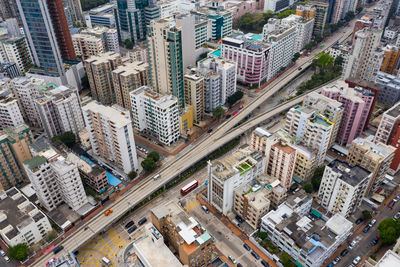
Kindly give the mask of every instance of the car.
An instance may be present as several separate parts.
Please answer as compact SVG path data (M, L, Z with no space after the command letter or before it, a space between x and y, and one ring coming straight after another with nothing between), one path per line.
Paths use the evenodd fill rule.
M396 196L393 200L394 202L398 202L400 199L400 195Z
M4 257L5 255L6 257L6 254L4 250L0 250L0 255Z
M379 239L373 239L370 244L372 245L370 246L374 246L378 243Z
M366 227L365 225L365 228L363 230L364 233L367 233L369 231L370 227L368 224Z
M243 267L243 265L239 263L238 262L237 267Z
M137 226L136 225L132 226L131 228L129 228L127 232L130 234L136 230L137 228Z
M249 245L245 244L243 244L243 247L248 251L252 250L251 249Z
M271 266L264 260L262 260L261 263L263 266L267 267Z
M234 257L230 256L228 256L229 260L234 264L236 264L236 261Z
M209 213L209 209L204 205L202 205L202 208L204 212L208 214Z
M390 208L394 208L393 207L395 203L393 200L388 204L389 209Z
M369 227L373 227L375 225L376 221L376 219L373 219L368 225Z
M126 229L130 228L134 223L132 220L128 222L125 226Z
M260 258L260 257L256 252L252 251L251 250L251 254L255 259L259 260Z
M349 249L353 249L355 247L356 243L357 242L353 240L350 244L349 247Z
M147 222L147 219L145 218L143 218L139 220L138 223L139 226L142 225Z
M299 67L298 69L299 71L302 70L302 67Z
M213 130L214 129L209 129L207 132L207 133L211 133Z
M238 111L237 111L233 113L232 116L234 116L238 114Z
M362 218L358 218L355 223L358 225L364 220Z
M361 261L361 257L359 256L357 256L353 261L352 263L356 265Z
M400 212L398 212L398 213L394 215L394 219L396 219L396 220L400 218Z
M334 265L336 265L341 259L339 256L335 258L333 262Z
M343 251L339 254L343 257L348 254L349 250L347 249L346 249L342 250Z
M245 221L238 215L237 214L235 218L240 222L238 223L242 223Z
M225 118L228 119L231 117L230 113L229 115L228 113Z
M6 262L10 262L10 260L8 256L4 256L4 259Z
M62 250L63 250L64 247L63 246L59 246L53 249L53 253L56 254Z

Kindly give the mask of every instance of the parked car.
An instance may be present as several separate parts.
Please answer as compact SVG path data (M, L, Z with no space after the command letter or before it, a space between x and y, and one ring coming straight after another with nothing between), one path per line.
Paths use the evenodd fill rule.
M368 225L371 227L373 227L376 223L376 219L373 219Z
M263 266L267 267L271 266L264 260L262 260L261 263Z
M398 213L394 215L394 219L396 219L396 220L400 218L400 212L398 212Z
M62 250L63 250L64 247L63 246L59 246L53 249L53 253L56 254Z
M393 200L395 202L399 201L400 200L400 196L396 196Z
M128 232L129 234L133 232L137 229L137 226L136 225L132 226L131 228L129 228Z
M363 230L364 233L367 233L369 231L370 227L368 224L366 227L365 225L365 228Z
M349 250L347 249L346 249L342 250L343 251L339 254L343 257L348 254Z
M359 256L355 258L352 263L356 265L361 261L361 257Z
M389 209L390 208L394 208L393 207L395 203L393 200L388 204Z
M339 256L337 257L333 260L333 264L336 265L338 262L339 264L339 262L341 259Z
M378 243L379 239L373 239L370 244L372 245L370 246L374 246Z
M236 261L234 257L230 256L228 256L229 260L234 264L236 264Z
M128 222L125 226L126 229L130 228L134 223L132 220Z
M5 255L6 257L6 254L4 250L0 250L0 255L4 257Z
M237 214L235 218L241 223L245 222L244 221L241 217L241 216L238 215Z
M355 247L356 243L357 242L353 240L350 244L349 247L349 249L353 249Z
M209 209L204 205L202 205L202 210L203 208L204 212L208 214L209 213Z
M139 220L138 223L139 226L142 225L147 222L147 219L145 218L143 218Z
M6 262L10 262L10 260L8 256L4 256L4 259Z
M256 252L252 251L251 250L251 254L255 259L259 260L260 258L260 257Z
M243 265L239 263L238 262L237 267L243 267Z
M214 129L209 129L207 132L207 133L211 133L213 130Z
M362 218L358 218L355 223L358 225L364 220Z
M243 247L248 251L250 251L251 250L250 246L246 245L248 244L243 244Z

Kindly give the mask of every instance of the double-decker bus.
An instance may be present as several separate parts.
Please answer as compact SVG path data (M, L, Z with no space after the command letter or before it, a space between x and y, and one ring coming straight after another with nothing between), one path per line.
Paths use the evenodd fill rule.
M196 180L194 180L185 186L181 188L181 195L183 196L187 194L193 190L198 187L198 181Z

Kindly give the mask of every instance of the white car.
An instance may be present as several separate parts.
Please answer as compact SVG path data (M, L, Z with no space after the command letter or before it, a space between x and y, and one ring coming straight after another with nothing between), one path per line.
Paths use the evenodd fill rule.
M10 260L8 256L4 256L4 258L6 262L10 262Z
M4 257L5 255L6 257L6 254L4 250L0 250L0 255Z
M396 219L396 220L400 218L400 212L398 212L395 216L394 214L394 219Z
M349 246L349 249L353 249L355 247L356 243L356 241L352 241Z
M361 257L360 256L356 257L353 261L353 264L357 265L361 260Z

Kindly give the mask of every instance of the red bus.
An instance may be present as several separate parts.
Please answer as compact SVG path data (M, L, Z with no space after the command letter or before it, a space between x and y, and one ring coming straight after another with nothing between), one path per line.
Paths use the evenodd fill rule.
M198 187L198 181L196 180L194 180L185 186L181 188L181 195L183 196L187 194L193 190Z

